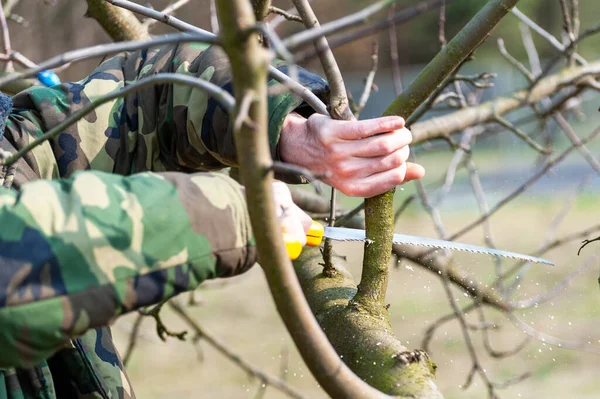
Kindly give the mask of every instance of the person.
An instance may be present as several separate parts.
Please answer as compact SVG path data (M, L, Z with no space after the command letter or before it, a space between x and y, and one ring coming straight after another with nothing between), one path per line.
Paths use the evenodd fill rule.
M204 92L186 86L165 84L147 88L99 107L54 138L34 148L11 167L4 166L0 174L0 380L0 398L133 398L134 394L107 327L119 315L154 304L198 286L203 280L240 274L255 264L257 256L241 185L217 170L237 164L228 113ZM362 121L337 121L311 112L303 101L289 92L269 96L269 137L273 158L308 168L316 173L328 172L325 182L349 195L369 197L423 175L422 167L407 162L411 136L400 117L388 117ZM13 154L93 99L130 82L160 72L177 72L196 76L231 91L231 78L226 55L216 46L203 50L189 44L165 46L118 55L106 61L82 81L48 87L33 87L15 96L0 139L2 154ZM311 219L292 203L287 187L275 187L276 202L292 210L284 223L301 238ZM322 78L300 69L300 82L321 97L326 97L328 86Z

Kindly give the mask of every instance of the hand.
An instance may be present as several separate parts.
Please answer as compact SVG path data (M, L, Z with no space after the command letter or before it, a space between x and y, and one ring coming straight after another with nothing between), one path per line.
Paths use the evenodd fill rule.
M323 181L347 195L352 196L371 197L389 190L405 182L421 178L425 172L422 166L408 162L409 150L408 146L412 140L411 132L404 127L404 119L396 116L385 117L360 121L338 121L322 115L315 114L306 119L297 114L291 113L284 122L280 139L280 153L283 160L306 168L317 174L322 174L326 176Z
M293 202L290 191L284 183L276 181L273 185L273 189L276 211L281 223L282 233L286 233L291 240L300 242L303 247L306 243L306 235L312 223L312 219Z

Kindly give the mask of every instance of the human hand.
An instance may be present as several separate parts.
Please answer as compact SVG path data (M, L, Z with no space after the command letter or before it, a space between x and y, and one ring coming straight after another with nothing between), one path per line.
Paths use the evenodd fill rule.
M281 224L282 233L286 235L288 240L292 242L299 242L303 247L306 243L306 235L312 223L312 218L308 215L293 202L289 188L283 182L275 182L273 185L274 200L276 208L276 212Z
M405 182L421 178L425 172L422 166L407 161L409 154L409 145L412 140L411 132L404 127L404 120L396 116L385 117L360 121L338 121L322 115L315 114L306 119L297 114L292 113L285 119L280 139L280 153L283 160L306 168L317 174L322 174L326 176L323 181L347 195L352 196L371 197L389 190Z

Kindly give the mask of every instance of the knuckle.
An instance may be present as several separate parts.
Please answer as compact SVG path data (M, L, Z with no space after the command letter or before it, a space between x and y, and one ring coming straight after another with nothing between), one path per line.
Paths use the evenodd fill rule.
M350 177L353 173L353 168L347 163L346 163L341 162L336 165L335 171L338 176L345 177Z
M384 139L379 142L379 151L383 154L388 154L393 152L394 151L394 147L392 142L388 139Z
M390 163L392 168L397 168L401 166L405 161L403 158L402 154L400 151L396 151L390 158Z

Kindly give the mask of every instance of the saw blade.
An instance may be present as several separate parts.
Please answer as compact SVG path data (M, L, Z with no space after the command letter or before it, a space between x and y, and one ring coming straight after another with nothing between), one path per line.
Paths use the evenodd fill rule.
M527 255L511 252L484 247L442 240L401 234L394 234L393 239L393 244L402 244L439 249L446 249L456 251L460 251L508 258L530 262L550 265L554 266L554 263L544 259ZM325 227L324 236L337 241L366 241L365 231L360 229L341 228L333 227Z

